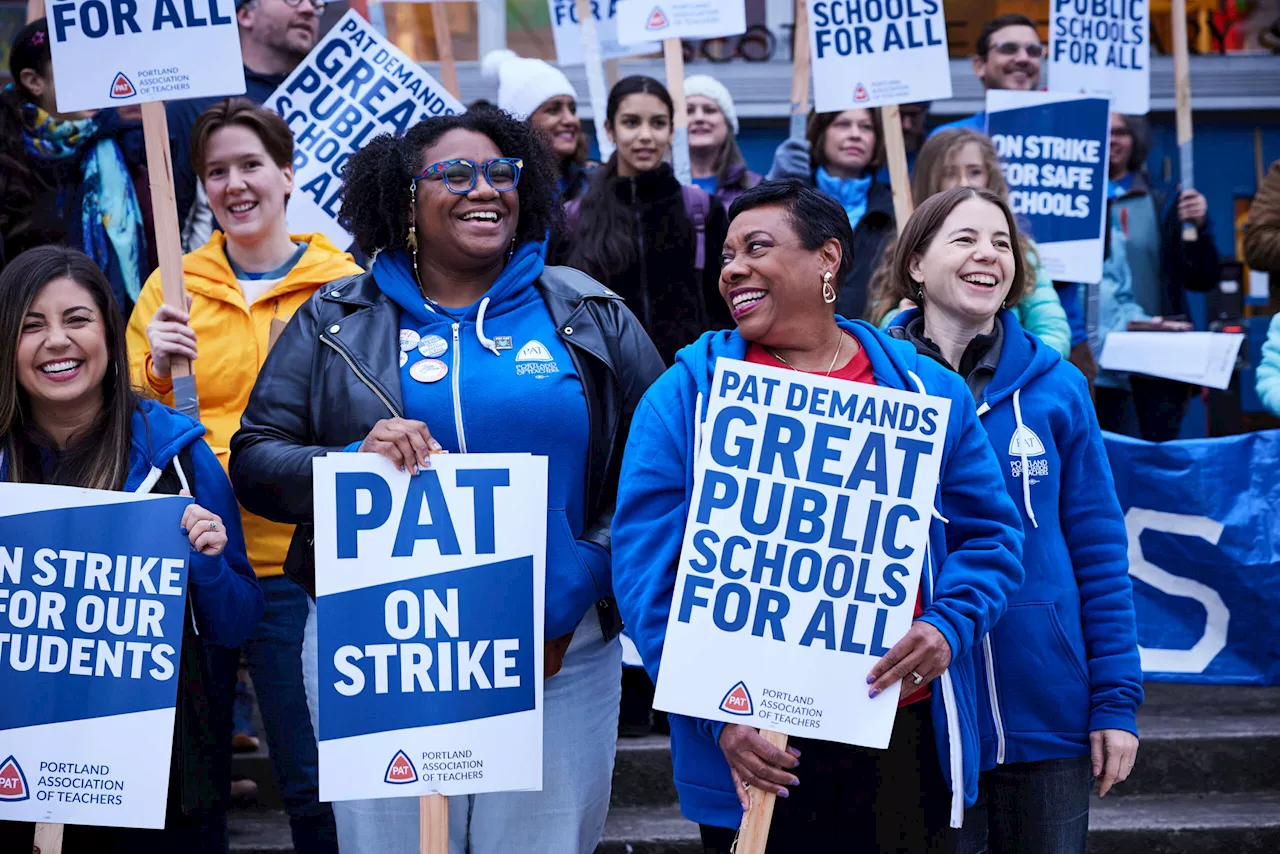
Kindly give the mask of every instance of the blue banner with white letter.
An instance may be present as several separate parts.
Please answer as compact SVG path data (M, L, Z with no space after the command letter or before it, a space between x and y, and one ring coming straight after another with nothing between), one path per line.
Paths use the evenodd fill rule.
M1268 431L1223 438L1152 443L1111 434L1104 435L1129 538L1130 572L1133 581L1139 643L1145 677L1154 681L1263 685L1280 684L1276 615L1280 608L1280 432Z

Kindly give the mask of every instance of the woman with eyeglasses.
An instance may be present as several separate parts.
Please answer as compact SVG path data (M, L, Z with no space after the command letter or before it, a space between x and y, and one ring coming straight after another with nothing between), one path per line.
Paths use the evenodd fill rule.
M529 126L497 110L479 109L460 115L426 119L401 138L379 136L349 159L341 216L364 250L376 259L370 272L325 286L296 314L268 359L232 444L232 476L240 499L251 512L299 526L286 570L313 595L312 458L340 450L381 454L415 476L440 452L533 453L549 457L545 622L544 762L542 791L450 798L451 850L477 853L591 854L600 839L608 807L619 700L621 653L612 601L610 528L623 443L640 396L664 368L657 352L621 297L579 272L545 265L546 239L556 206L555 174L538 136ZM346 854L418 850L418 802L410 798L334 803L340 848ZM314 703L318 673L315 609L312 601L303 654L310 702Z

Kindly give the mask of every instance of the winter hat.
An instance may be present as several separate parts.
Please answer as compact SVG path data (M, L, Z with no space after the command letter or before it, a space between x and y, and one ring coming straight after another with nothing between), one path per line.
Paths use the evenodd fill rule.
M527 120L541 104L553 97L568 95L577 100L576 90L561 70L540 59L522 58L511 50L502 49L492 51L486 55L482 63L482 72L485 79L498 79L497 107L521 120Z
M724 115L734 136L738 135L740 127L733 99L726 87L719 81L712 76L700 74L688 77L685 81L685 96L703 96L715 102Z

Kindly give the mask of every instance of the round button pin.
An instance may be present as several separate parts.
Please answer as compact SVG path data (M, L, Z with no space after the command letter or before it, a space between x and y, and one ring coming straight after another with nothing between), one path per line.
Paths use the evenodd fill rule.
M416 381L424 383L435 383L444 378L448 372L448 367L444 362L434 359L425 359L414 364L410 368L410 375Z
M442 355L446 352L448 345L443 337L436 335L429 335L421 339L418 345L419 352L425 357L429 359L434 359Z
M419 333L411 329L400 329L400 351L407 352L412 350L418 346L420 339Z
M408 361L408 353L402 351L399 355L399 365L402 369Z

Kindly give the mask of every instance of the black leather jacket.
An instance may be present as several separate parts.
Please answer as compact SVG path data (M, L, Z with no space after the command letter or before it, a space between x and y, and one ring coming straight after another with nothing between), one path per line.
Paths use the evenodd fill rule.
M298 525L283 569L314 597L312 459L364 439L378 420L404 416L400 387L399 348L400 308L377 287L370 272L324 285L293 317L266 360L231 445L230 472L237 496L244 509L268 519ZM656 349L621 297L575 269L548 266L536 284L584 385L592 444L587 473L586 526L582 538L608 548L622 454L634 410L647 388L665 369ZM600 604L602 621L610 603Z

